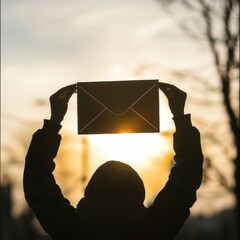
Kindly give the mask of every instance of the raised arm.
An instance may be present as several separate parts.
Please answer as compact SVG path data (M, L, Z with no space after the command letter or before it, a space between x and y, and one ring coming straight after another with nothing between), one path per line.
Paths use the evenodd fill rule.
M190 114L184 115L184 108L187 95L185 92L172 85L164 83L159 83L159 88L161 89L168 99L170 109L173 115L173 119L176 127L176 131L174 134L174 149L176 154L174 158L175 162L171 170L168 181L163 189L157 196L153 204L149 209L158 225L155 226L163 229L158 232L161 232L163 239L173 239L189 215L190 211L189 211L196 199L196 191L200 186L202 178L202 169L203 157L201 148L199 131L191 124Z
M61 190L56 183L52 173L55 168L55 164L53 160L56 156L61 141L61 137L58 133L61 128L60 124L66 114L68 102L76 88L74 84L61 89L50 97L51 111L51 116L50 120L44 120L43 128L34 133L26 158L24 173L24 187L25 197L29 205L32 209L43 228L47 232L58 239L62 239L59 236L65 225L65 229L70 230L74 228L74 221L73 221L75 209L71 206L69 201L63 197Z

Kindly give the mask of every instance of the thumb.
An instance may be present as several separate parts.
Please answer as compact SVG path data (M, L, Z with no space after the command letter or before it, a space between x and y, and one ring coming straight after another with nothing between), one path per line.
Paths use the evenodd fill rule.
M72 95L76 90L76 84L71 84L73 85L69 85L61 89L60 88L59 94L58 96L60 100L64 100L64 101L68 102Z
M159 82L159 87L161 90L165 95L168 99L170 99L174 93L174 91L176 87L170 84Z

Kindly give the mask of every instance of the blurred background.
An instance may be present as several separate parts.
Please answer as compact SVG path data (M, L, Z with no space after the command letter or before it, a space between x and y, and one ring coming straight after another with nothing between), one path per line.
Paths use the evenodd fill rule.
M200 130L202 137L202 146L205 157L203 183L198 193L198 199L191 211L191 215L175 239L233 240L238 239L239 223L239 161L239 23L239 1L235 0L103 0L68 0L37 1L27 0L1 0L1 15L2 40L1 85L1 240L35 240L51 239L42 229L29 209L24 198L22 183L24 160L33 133L42 126L43 120L50 118L49 97L60 88L66 85L82 81L104 81L144 79L153 79L174 84L189 94L185 113L191 113L193 123ZM127 162L136 169L144 181L147 195L144 205L148 206L166 182L174 154L172 147L172 135L175 130L165 97L160 91L160 134L130 134L78 136L77 132L76 95L71 98L61 132L63 139L56 161L57 167L54 174L65 196L76 206L91 175L99 165L111 159Z

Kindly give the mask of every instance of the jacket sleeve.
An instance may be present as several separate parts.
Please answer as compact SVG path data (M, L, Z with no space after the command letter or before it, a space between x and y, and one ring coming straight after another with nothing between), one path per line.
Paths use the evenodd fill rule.
M181 117L173 119L176 126L176 131L174 134L174 149L176 154L174 158L175 162L171 170L168 181L163 189L157 196L149 210L151 216L156 225L156 229L163 239L173 239L190 214L190 209L196 200L196 190L200 187L202 179L202 168L203 158L200 141L200 136L199 132L191 123L190 115L185 115Z
M60 239L61 232L64 228L65 233L69 232L68 236L72 239L70 234L73 234L75 209L71 206L69 201L63 197L62 193L59 187L56 183L52 173L55 168L55 164L53 160L56 156L61 141L61 137L58 133L61 127L61 125L48 120L44 120L44 124L42 129L37 131L33 136L26 158L25 164L23 184L24 186L25 197L29 205L32 209L43 228L47 232L54 238Z

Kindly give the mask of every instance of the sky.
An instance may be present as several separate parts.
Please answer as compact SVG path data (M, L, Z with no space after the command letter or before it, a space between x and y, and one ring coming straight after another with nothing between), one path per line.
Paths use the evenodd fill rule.
M49 118L49 108L45 108L44 112L36 104L38 100L47 100L55 91L64 86L78 81L143 79L160 78L160 81L172 81L167 75L173 64L175 69L181 69L190 66L194 68L207 64L212 61L207 53L199 55L203 47L198 45L184 35L176 25L175 19L167 13L161 10L160 4L153 0L109 1L40 1L28 1L2 1L2 86L1 91L3 116L12 122L14 117L28 119ZM148 66L154 65L155 69L149 71ZM198 61L191 60L198 55Z
M24 132L32 132L41 127L42 119L51 117L48 100L51 95L60 88L66 85L82 81L97 81L143 79L158 79L165 82L176 83L169 73L173 68L177 70L188 69L203 69L201 73L204 77L211 77L214 83L216 79L215 70L207 67L213 62L205 44L196 43L182 32L176 22L175 16L163 10L158 2L153 0L73 0L67 1L59 0L45 1L21 0L2 0L2 30L1 101L2 120L1 125L2 145L9 145L11 141L17 141L14 136L18 134L24 136ZM89 138L91 148L98 149L97 153L92 150L91 162L95 160L96 164L92 166L91 171L102 161L120 154L118 148L126 140L115 137L104 136L105 140L98 136ZM171 144L162 136L153 135L148 138L149 145L144 154L140 153L134 157L150 156L155 159L157 154L171 154ZM76 103L76 95L70 100L68 113L63 123L64 130L69 131L72 135L77 134ZM165 97L160 92L160 125L163 131L175 131ZM136 159L132 164L141 172L143 168L148 168L142 157L139 165ZM191 93L195 91L195 87L184 82L178 86ZM192 112L194 106L190 103L186 105L186 112ZM125 149L137 139L133 135L131 141L124 145ZM115 143L111 148L117 151L109 151L109 142ZM133 155L138 149L125 150ZM156 180L150 180L149 189L155 184ZM7 161L8 157L7 153L3 153L3 161ZM149 196L157 193L155 186ZM216 109L216 114L221 114L222 109ZM195 116L202 115L200 111L195 111ZM225 201L232 203L232 197ZM146 143L144 135L141 140ZM124 158L124 154L119 156ZM163 146L160 150L159 145Z

